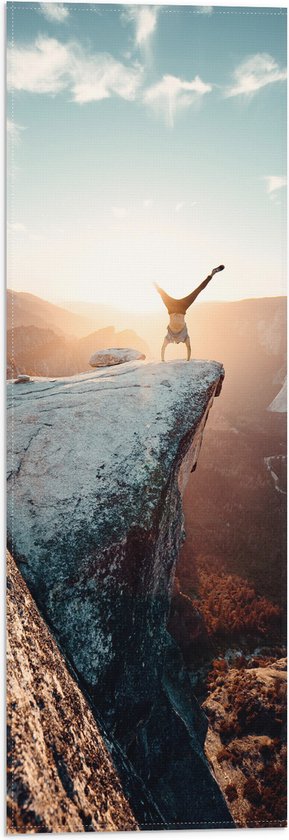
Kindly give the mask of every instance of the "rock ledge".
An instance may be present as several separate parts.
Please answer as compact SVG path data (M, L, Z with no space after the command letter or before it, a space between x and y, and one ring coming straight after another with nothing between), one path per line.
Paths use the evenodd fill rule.
M219 393L224 373L218 362L195 361L160 364L131 363L104 371L51 381L39 379L16 388L8 384L8 406L14 419L8 454L8 535L13 554L42 612L89 695L91 703L149 791L166 827L205 827L213 820L215 827L232 826L232 820L202 751L208 723L195 698L177 646L166 631L175 567L183 536L182 492L190 472L196 465L206 420L215 395ZM141 810L133 809L141 824Z

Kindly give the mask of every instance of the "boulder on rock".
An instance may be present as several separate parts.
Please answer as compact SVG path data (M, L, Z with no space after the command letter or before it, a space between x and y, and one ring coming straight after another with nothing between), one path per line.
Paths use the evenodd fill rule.
M144 354L131 348L107 348L109 349L98 350L90 357L89 364L93 367L102 367L120 364L133 361L142 360L146 358Z
M18 374L17 378L15 380L16 385L18 383L29 382L30 380L30 376L26 374Z

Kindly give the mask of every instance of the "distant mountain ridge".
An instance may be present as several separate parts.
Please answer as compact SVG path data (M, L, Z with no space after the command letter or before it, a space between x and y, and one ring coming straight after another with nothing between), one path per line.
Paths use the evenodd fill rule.
M111 347L131 347L149 356L149 348L145 341L133 330L128 329L117 332L113 324L94 331L90 328L94 323L94 319L89 320L86 316L78 315L48 302L28 293L19 293L8 290L7 295L7 378L13 378L19 373L44 376L58 376L71 375L90 370L89 358L96 350Z
M20 326L35 326L44 329L52 329L56 334L80 337L87 334L93 330L94 326L94 320L82 315L78 315L73 312L27 292L17 292L7 289L7 329L11 329Z
M281 389L271 404L268 408L269 412L270 411L281 413L286 413L287 409L287 378L286 378Z
M155 358L159 358L161 344L166 330L168 316L166 312L144 313L122 313L115 308L102 305L79 303L79 313L63 308L28 293L8 291L7 317L8 339L8 376L14 376L15 368L22 368L21 372L29 372L42 375L69 375L89 369L88 360L95 350L111 346L129 346ZM226 375L224 394L227 402L242 413L245 405L265 410L273 401L283 384L286 372L286 297L272 297L223 302L203 302L195 304L187 313L187 322L191 340L193 358L219 360L224 364ZM184 356L184 345L172 345L167 349L166 360ZM12 351L12 315L14 355ZM74 309L76 305L67 303Z
M70 338L58 335L50 329L43 329L33 325L29 326L20 326L7 331L7 379L13 378L21 373L38 376L67 376L93 369L89 366L89 359L94 351L111 347L131 347L147 355L148 349L144 341L133 331L116 332L114 327L110 326L82 338Z

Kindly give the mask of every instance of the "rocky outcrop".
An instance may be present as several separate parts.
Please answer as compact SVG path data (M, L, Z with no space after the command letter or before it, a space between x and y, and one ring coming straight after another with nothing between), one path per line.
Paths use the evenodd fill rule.
M135 361L145 359L145 355L132 348L118 348L110 348L103 350L98 350L90 357L89 361L90 367L103 367L126 363L131 361Z
M212 645L208 635L204 619L198 608L198 602L196 598L195 601L184 592L181 589L177 576L174 582L174 586L171 600L168 630L177 643L182 653L186 665L194 670L205 659L209 660L213 652ZM190 559L190 566L194 565L192 556Z
M268 408L268 411L274 412L283 413L287 412L287 378L285 378L284 382L281 389L276 396Z
M7 559L7 678L8 742L8 833L26 833L137 830L138 826L124 795L110 756L104 744L91 711L81 692L69 674L64 660L37 609L25 584L9 553Z
M153 798L162 826L232 825L231 818L202 751L207 722L196 701L178 649L166 630L176 561L184 534L181 495L190 471L195 468L207 416L223 377L223 367L214 361L164 364L131 363L117 368L56 381L40 380L8 388L8 406L13 416L8 455L8 535L13 554L44 616L90 697L93 708L128 759Z
M271 662L264 662L253 667L228 668L226 660L219 661L220 668L216 673L214 688L204 703L204 708L209 718L210 724L206 739L205 749L217 779L225 795L236 824L241 827L278 827L286 825L287 804L286 799L286 737L285 733L287 666L286 658Z

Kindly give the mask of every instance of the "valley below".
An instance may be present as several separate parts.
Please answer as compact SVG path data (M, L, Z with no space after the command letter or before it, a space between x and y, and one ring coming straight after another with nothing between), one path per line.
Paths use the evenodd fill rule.
M286 444L286 414L254 409L240 414L224 381L222 400L211 413L206 429L206 445L202 450L197 469L188 482L184 499L186 539L180 553L176 571L176 581L169 626L183 653L194 689L209 719L206 752L236 823L242 826L275 825L278 820L286 820L286 658Z

